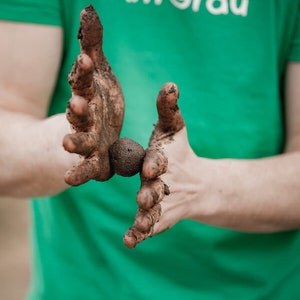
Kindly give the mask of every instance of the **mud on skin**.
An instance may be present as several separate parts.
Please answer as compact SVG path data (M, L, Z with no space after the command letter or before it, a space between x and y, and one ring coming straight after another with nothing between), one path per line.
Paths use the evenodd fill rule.
M151 136L144 160L141 175L141 187L137 195L137 201L139 208L137 212L133 226L127 231L123 238L123 242L128 248L132 248L144 240L158 233L155 230L155 226L160 220L162 212L162 208L161 204L166 196L172 193L167 184L159 177L167 171L168 163L168 159L165 154L163 149L165 145L173 142L173 136L183 128L185 124L180 112L177 102L179 97L179 91L177 87L174 83L169 82L162 87L158 95L157 100L158 121L155 126Z
M76 186L84 183L91 179L102 181L107 180L113 176L115 172L125 176L131 176L140 171L144 153L142 147L138 147L136 142L131 141L130 147L131 151L128 151L128 143L121 142L115 143L119 139L123 121L124 111L124 97L119 82L113 72L102 50L103 28L100 20L96 12L92 6L88 6L80 13L80 28L78 34L81 52L78 56L69 75L69 82L72 92L72 97L69 102L66 112L67 118L73 129L73 133L65 136L63 143L64 148L69 152L79 154L82 158L82 162L65 173L65 181L70 185ZM111 161L109 150L114 143L113 152L119 155L118 160ZM123 166L123 161L131 163Z

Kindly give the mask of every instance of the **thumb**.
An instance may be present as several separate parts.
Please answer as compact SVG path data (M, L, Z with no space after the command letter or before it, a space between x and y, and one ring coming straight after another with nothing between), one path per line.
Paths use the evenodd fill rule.
M160 91L158 95L157 100L158 121L157 125L160 131L169 135L172 135L181 130L185 125L179 108L177 103L179 96L179 90L176 84L171 82L167 82L169 83L164 84Z
M154 179L167 171L168 160L164 152L163 147L164 143L169 143L175 133L179 132L185 125L184 121L179 108L177 104L179 96L179 91L177 85L169 81L168 83L164 84L159 93L157 99L158 122L157 122L150 138L149 146L146 151L142 171L142 176L147 179Z
M78 34L78 37L80 41L81 52L86 54L90 56L96 66L104 59L103 51L102 47L103 33L103 27L98 15L96 11L92 5L89 5L82 10L80 16L80 26Z

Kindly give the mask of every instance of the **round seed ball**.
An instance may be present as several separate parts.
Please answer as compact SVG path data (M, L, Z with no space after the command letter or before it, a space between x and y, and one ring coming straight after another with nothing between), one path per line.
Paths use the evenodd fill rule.
M142 167L143 160L145 155L145 151L141 145L134 141L128 138L122 138L115 141L112 145L109 150L110 156L110 161L113 168L116 174L126 177L129 177L134 175L140 171Z

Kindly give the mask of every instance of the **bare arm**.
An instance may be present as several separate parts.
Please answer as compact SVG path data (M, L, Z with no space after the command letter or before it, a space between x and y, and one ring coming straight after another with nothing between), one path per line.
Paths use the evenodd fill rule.
M300 121L299 117L300 109L300 63L290 63L287 68L286 87L286 104L287 138L285 152L281 155L263 159L253 160L222 160L213 162L216 173L216 186L215 193L211 193L211 200L217 209L214 217L206 216L201 217L200 206L197 206L197 214L192 215L196 219L207 219L207 222L216 225L244 231L257 232L272 232L300 228Z
M0 195L27 197L52 194L67 188L63 178L65 171L71 167L77 159L77 155L67 153L62 146L62 140L65 134L69 133L69 126L64 114L59 115L49 118L45 118L59 68L62 49L62 30L57 27L7 22L0 22L0 40L6 42L1 44L0 51L1 66L0 71L0 142L1 146L0 165Z
M146 157L143 168L144 181L137 197L139 208L134 225L124 236L124 242L129 247L133 247L144 239L167 229L182 219L192 219L203 223L246 232L274 232L300 228L300 82L300 63L289 63L287 71L286 91L287 137L285 153L273 157L253 160L239 160L231 159L213 160L200 158L195 155L189 145L185 127L173 135L171 142L168 135L159 133L158 140L168 161L168 168L165 173L165 162L157 157L155 163ZM158 178L168 185L170 190L170 195L157 183ZM151 137L151 143L158 145ZM181 117L179 113L176 117L179 121ZM177 100L176 94L172 97ZM157 140L157 134L153 135Z

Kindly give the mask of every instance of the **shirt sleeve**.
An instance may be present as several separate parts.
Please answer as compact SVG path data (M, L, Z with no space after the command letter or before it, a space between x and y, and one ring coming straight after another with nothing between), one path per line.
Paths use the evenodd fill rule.
M293 36L292 41L290 47L289 55L288 57L288 61L300 61L300 4L298 4L298 9L297 18L296 22Z
M58 0L0 0L0 20L1 20L30 23L34 23L48 25L58 26L62 26L62 15L60 1Z

